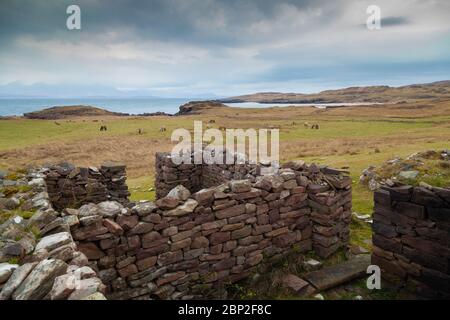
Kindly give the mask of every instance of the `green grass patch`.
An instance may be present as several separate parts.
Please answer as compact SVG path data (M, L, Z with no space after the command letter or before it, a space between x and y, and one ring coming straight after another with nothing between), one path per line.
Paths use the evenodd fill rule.
M0 192L4 194L7 197L9 197L17 193L25 193L32 190L32 186L26 185L20 186L9 186L1 188L0 187Z

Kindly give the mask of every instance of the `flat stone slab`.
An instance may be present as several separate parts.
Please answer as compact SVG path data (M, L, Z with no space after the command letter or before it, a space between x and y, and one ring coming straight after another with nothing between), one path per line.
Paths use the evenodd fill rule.
M370 264L370 255L369 254L365 255L361 255L355 258L334 266L332 266L308 273L303 278L312 284L312 285L320 291L332 288L360 277L366 275L367 268Z

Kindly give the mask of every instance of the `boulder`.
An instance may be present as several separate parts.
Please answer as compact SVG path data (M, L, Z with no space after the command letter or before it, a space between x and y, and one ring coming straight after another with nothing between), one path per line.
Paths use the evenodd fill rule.
M7 281L10 277L15 269L17 269L18 265L14 264L6 263L0 263L0 284L1 284Z
M187 188L182 185L178 185L170 191L167 195L168 197L172 197L177 199L180 201L184 201L188 199L190 197L191 193Z
M192 199L188 199L185 203L181 205L176 208L163 213L163 215L168 216L183 216L187 214L192 213L195 209L197 207L198 203L197 201Z
M144 203L140 203L133 207L132 210L138 214L140 216L146 216L150 214L158 208L154 202L142 202Z
M164 210L166 210L176 208L179 203L179 201L177 198L171 197L166 197L159 199L156 201L156 205L160 208Z
M96 277L97 275L95 271L91 268L87 266L83 266L74 270L73 273L77 278L82 280Z
M84 253L78 251L74 253L72 260L69 261L69 265L74 265L79 266L81 267L86 265L89 263L88 259Z
M78 281L77 282L76 290L71 293L68 298L68 300L80 300L85 298L97 292L99 292L103 293L106 289L104 284L102 283L100 279L96 278L88 278L90 279L86 279Z
M40 262L31 272L15 291L11 297L15 300L39 300L44 298L48 294L52 287L55 278L65 273L67 269L67 264L60 260L47 259Z
M57 218L57 212L56 212L52 210L48 210L46 211L37 211L27 222L28 226L35 226L41 229L43 228Z
M39 262L35 262L31 263L28 263L24 264L16 269L15 269L13 273L3 287L0 293L0 300L7 300L11 298L12 293L16 290L29 274L38 263Z
M102 216L106 218L113 218L120 214L124 208L121 204L115 201L104 201L106 202L102 202L97 205L98 209L98 213Z
M79 217L93 216L99 214L99 210L97 206L98 205L92 204L94 203L90 203L80 207L77 212L73 211L68 211L68 214L74 215L78 214Z
M105 254L104 252L97 247L95 243L91 242L86 242L88 243L80 243L78 246L79 251L83 253L89 260L96 260L101 258L106 255Z
M50 252L51 251L59 247L69 243L73 242L72 238L70 233L66 232L61 232L51 235L47 236L41 239L37 245L36 246L35 250L38 251L42 249L44 249Z
M50 292L50 299L53 300L63 300L67 299L70 294L74 291L75 291L76 286L77 278L75 275L71 274L65 274L60 276L56 277L52 288Z
M251 187L251 182L248 180L232 180L230 183L230 187L232 192L236 193L247 192L251 190L252 186Z

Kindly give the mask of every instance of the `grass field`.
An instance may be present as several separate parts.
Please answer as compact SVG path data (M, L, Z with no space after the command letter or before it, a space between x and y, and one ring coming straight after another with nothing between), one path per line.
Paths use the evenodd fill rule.
M424 150L450 148L450 101L440 101L428 104L426 108L416 104L388 105L373 107L353 107L324 110L313 108L292 108L248 109L220 108L216 110L210 109L199 115L172 117L105 117L101 119L87 118L54 121L50 120L30 120L22 119L0 120L0 168L14 169L54 162L68 161L81 166L98 165L107 160L123 161L128 167L128 182L134 200L154 198L153 185L155 152L171 150L170 133L176 128L193 129L193 120L203 120L205 128L208 120L215 119L214 127L241 128L261 128L271 126L280 126L280 161L299 159L328 165L339 168L349 167L353 181L353 206L355 212L371 214L372 210L372 193L358 183L361 171L370 165L377 165L396 156L404 157L415 152ZM352 225L352 238L355 243L367 246L365 239L370 238L370 229L364 225ZM304 122L319 124L320 130L305 129ZM99 132L100 125L107 125L108 132ZM161 126L167 127L167 132L158 132ZM137 134L138 129L144 130L142 135Z

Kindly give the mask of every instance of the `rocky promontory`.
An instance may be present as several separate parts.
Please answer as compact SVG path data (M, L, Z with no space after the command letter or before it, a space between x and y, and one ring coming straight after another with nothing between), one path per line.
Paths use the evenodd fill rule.
M89 106L79 105L74 106L57 106L41 110L28 113L24 113L24 117L30 119L54 120L59 119L64 119L74 117L81 117L104 116L129 116L129 114L125 113L112 112L107 110L95 107Z

